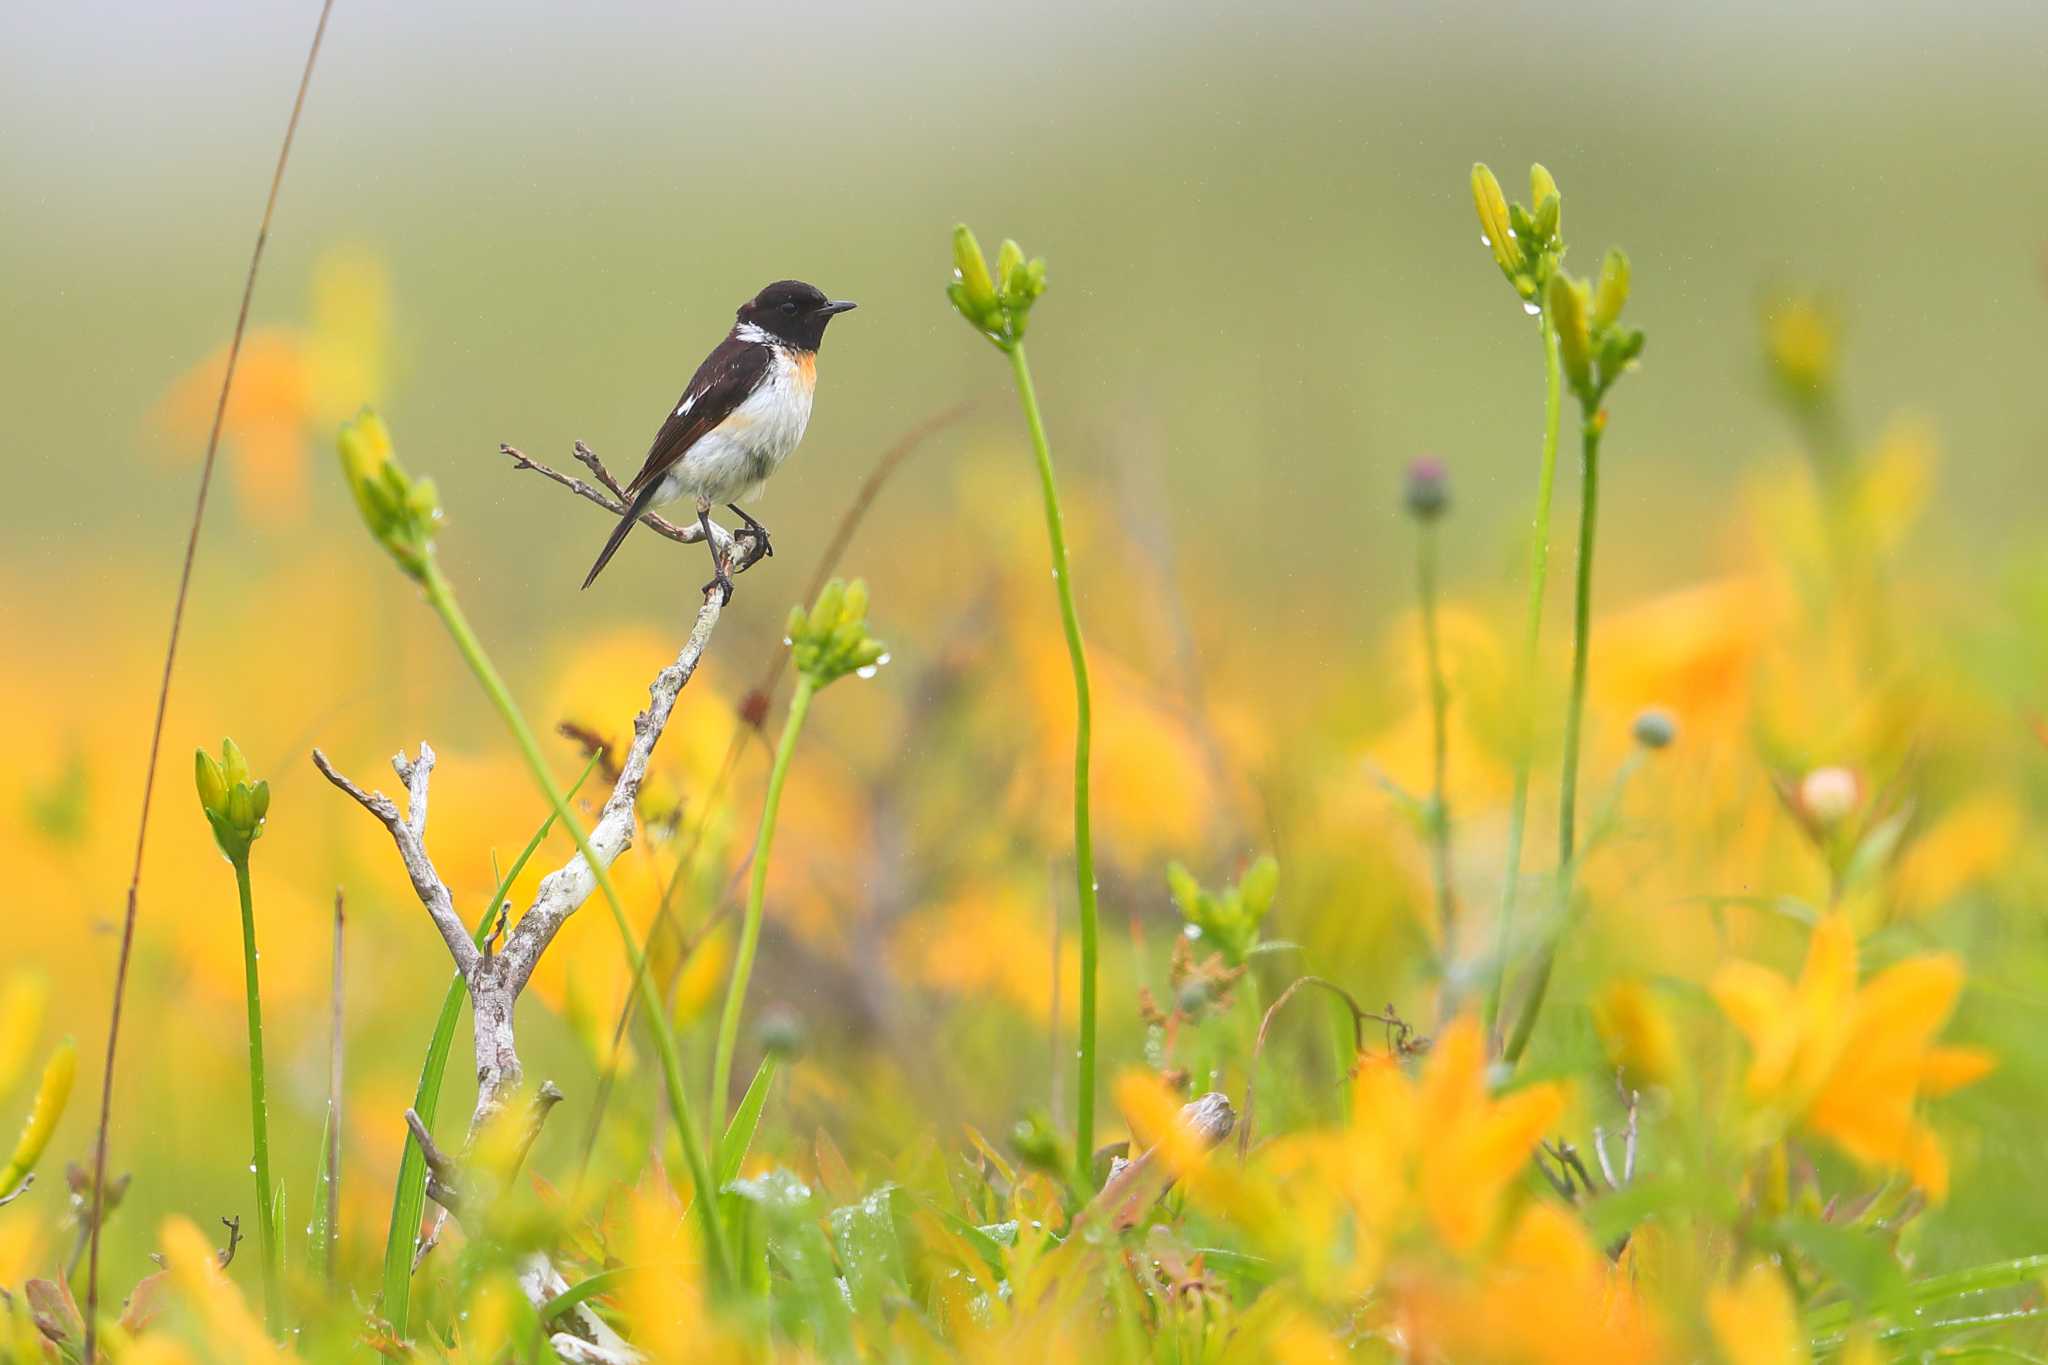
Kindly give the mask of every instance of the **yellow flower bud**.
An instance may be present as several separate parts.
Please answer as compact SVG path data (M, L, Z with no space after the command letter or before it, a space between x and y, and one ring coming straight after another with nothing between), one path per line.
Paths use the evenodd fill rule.
M953 237L954 261L966 304L973 314L970 319L980 325L985 325L996 306L996 290L985 258L971 229L963 223L955 226Z
M221 767L206 750L199 749L195 751L195 778L198 794L204 810L212 814L221 815L225 813L227 786Z
M73 1040L66 1038L46 1066L33 1107L7 1165L0 1172L0 1194L13 1193L32 1171L42 1155L67 1104L76 1073L76 1049Z
M1558 185L1549 171L1540 163L1532 163L1530 170L1531 205L1540 208L1546 199L1553 197L1561 197Z
M1511 230L1507 203L1496 177L1484 163L1475 163L1471 175L1471 186L1476 209L1482 226L1483 240L1492 252L1499 267L1511 277L1524 268L1524 256Z
M1592 313L1592 326L1597 329L1605 329L1613 326L1619 319L1627 300L1630 287L1630 265L1626 255L1620 248L1610 248L1604 259L1594 297Z
M1547 288L1546 311L1556 337L1563 366L1576 391L1583 397L1590 394L1592 383L1590 338L1586 314L1585 286L1560 270L1552 274Z

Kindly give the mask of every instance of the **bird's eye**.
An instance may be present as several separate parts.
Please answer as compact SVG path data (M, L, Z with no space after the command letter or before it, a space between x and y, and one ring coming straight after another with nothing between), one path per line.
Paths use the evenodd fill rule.
M793 300L784 300L780 306L782 311L786 314L793 315L798 311L798 304Z

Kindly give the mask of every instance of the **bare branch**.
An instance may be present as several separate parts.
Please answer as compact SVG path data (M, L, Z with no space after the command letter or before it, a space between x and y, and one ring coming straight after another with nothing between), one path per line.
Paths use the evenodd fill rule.
M462 1204L461 1194L455 1183L456 1163L449 1155L439 1148L427 1126L414 1109L408 1107L404 1116L409 1129L420 1146L428 1168L427 1195L448 1211L459 1214Z
M594 473L602 487L556 469L508 444L501 444L500 451L513 461L515 468L533 471L616 516L623 516L627 509L623 490L598 457L587 445L579 441L576 445L576 458ZM676 543L693 544L702 542L704 531L694 522L677 524L654 512L647 512L640 518L641 524ZM720 557L737 565L745 562L747 557L737 549L734 536L715 521L711 521L712 535ZM751 539L743 532L741 539Z
M408 813L402 817L395 803L380 792L367 792L338 771L317 747L313 752L313 762L332 784L349 795L380 821L391 834L417 894L440 933L463 979L473 983L480 954L454 908L452 897L444 881L438 875L424 845L430 775L435 761L431 747L423 741L418 761L409 763L402 752L393 758L393 766L408 788Z
M650 688L650 706L634 719L634 737L620 764L620 775L590 835L590 845L607 868L631 843L635 825L635 802L652 753L667 724L679 694L693 674L719 618L723 603L716 592L707 594L692 631L674 662L657 675ZM504 964L505 979L514 997L523 988L540 956L571 913L579 909L597 887L594 874L580 853L541 882L535 901L514 926L496 960Z

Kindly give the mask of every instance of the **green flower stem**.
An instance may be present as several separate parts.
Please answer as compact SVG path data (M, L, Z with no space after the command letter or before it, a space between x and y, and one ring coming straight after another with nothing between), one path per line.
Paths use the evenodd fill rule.
M1433 778L1429 823L1437 895L1441 948L1448 962L1454 926L1455 902L1451 877L1451 824L1447 796L1447 723L1448 689L1442 666L1437 609L1438 552L1436 523L1427 519L1420 524L1418 538L1418 590L1432 720Z
M768 866L775 834L782 791L800 733L818 685L809 676L800 676L790 703L789 711L775 754L751 860L749 890L741 936L734 963L717 1038L708 1113L715 1132L724 1130L732 1064L743 1008L761 930Z
M605 863L597 856L581 823L549 773L535 737L461 611L446 578L432 558L427 557L420 580L428 602L439 615L468 666L507 725L533 777L585 859L612 912L633 972L642 1008L649 1021L664 1072L665 1088L695 1189L695 1202L703 1227L705 1250L714 1285L723 1285L728 1280L728 1266L711 1175L702 1140L690 1113L673 1027L643 968L643 955Z
M1494 1036L1502 1005L1514 912L1518 893L1533 744L1532 697L1539 658L1538 651L1546 587L1550 522L1561 425L1561 363L1556 333L1546 313L1540 323L1545 359L1545 423L1529 567L1529 585L1517 724L1518 730L1501 905L1498 918L1493 982L1486 1005L1485 1022L1488 1036Z
M257 1220L267 1329L274 1339L283 1332L283 1305L274 1188L271 1177L267 1114L267 1084L263 1045L258 963L249 862L247 856L234 860L243 934L253 1152L252 1169L257 1191Z
M1599 479L1599 448L1604 424L1598 411L1588 411L1582 422L1583 481L1576 576L1572 683L1566 719L1560 798L1558 884L1558 924L1546 939L1533 975L1529 995L1503 1057L1511 1066L1519 1060L1528 1043L1548 990L1563 929L1571 911L1576 872L1576 826L1578 775L1590 642L1591 588L1596 540Z
M1075 856L1079 913L1081 969L1075 1154L1086 1184L1091 1187L1097 1050L1096 1035L1098 954L1097 897L1090 812L1090 762L1092 739L1092 707L1085 651L1074 601L1062 517L1050 449L1028 363L1021 342L1006 347L1039 469L1056 586L1075 687L1076 705L1076 741L1074 771Z

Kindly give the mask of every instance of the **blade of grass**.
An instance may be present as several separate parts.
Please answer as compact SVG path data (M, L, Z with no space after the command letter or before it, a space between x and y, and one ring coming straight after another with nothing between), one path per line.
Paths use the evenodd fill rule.
M105 1211L106 1154L125 989L131 964L152 798L179 641L227 407L245 332L254 290L289 157L334 1L323 2L276 162L250 258L210 430L178 580L153 719L109 1015L109 1026L92 1160L91 1207L87 1220L88 1260L82 1358L96 1359L101 1234Z
M382 1313L401 1337L406 1334L413 1258L425 1207L426 1159L417 1141L408 1134L402 1155L383 1263ZM466 992L460 973L452 975L423 1064L412 1107L431 1128L435 1120L442 1083ZM495 889L472 935L480 946L489 935L492 922L507 893L554 826L557 817L550 811ZM572 799L598 764L602 754L592 754L568 793Z
M777 1057L773 1052L764 1057L722 1137L717 1150L717 1174L720 1188L736 1178L749 1150L777 1068Z

